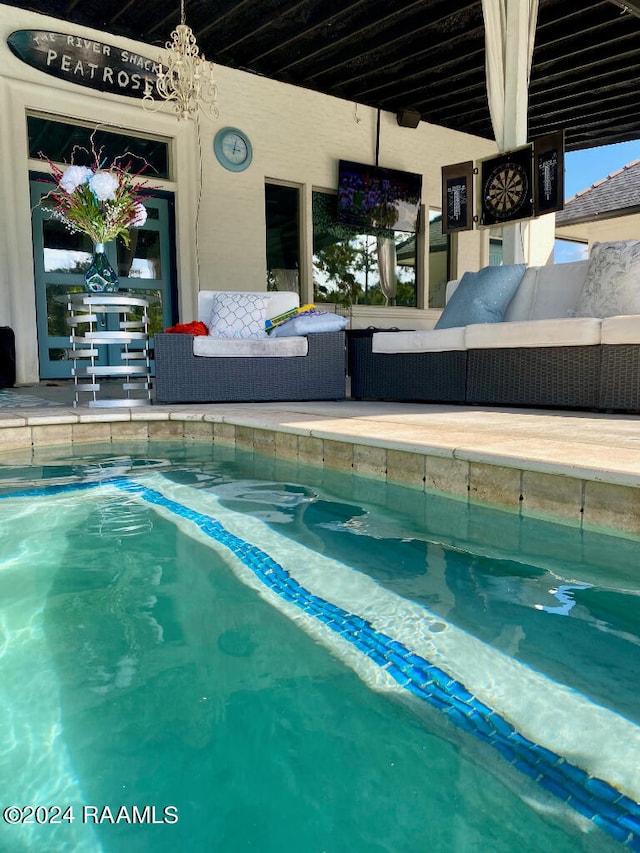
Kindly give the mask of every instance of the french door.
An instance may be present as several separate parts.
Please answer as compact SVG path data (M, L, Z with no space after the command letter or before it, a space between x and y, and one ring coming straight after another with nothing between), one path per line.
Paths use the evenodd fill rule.
M71 378L71 363L67 358L69 343L66 294L83 290L84 271L90 263L93 249L90 239L81 233L71 233L39 203L51 188L51 184L33 176L30 182L32 216L38 347L41 380ZM156 191L153 197L144 200L148 219L143 227L130 229L131 241L128 249L120 238L106 245L106 252L112 267L118 272L120 288L150 299L150 336L173 324L176 315L177 295L174 252L173 194ZM120 363L120 347L99 346L98 363L106 367Z

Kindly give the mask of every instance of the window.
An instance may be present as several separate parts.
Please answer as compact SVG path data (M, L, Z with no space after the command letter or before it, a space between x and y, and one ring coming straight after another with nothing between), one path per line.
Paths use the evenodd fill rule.
M588 243L579 241L564 239L556 239L554 245L554 263L558 264L562 263L566 263L588 259L589 253Z
M389 305L416 306L416 234L382 230L365 232L338 222L336 217L337 197L334 193L314 191L312 197L313 221L313 299L315 303L328 302L344 305Z
M56 163L70 163L73 155L73 162L77 165L90 165L92 161L91 150L91 135L97 152L103 147L109 162L115 157L129 151L134 162L133 170L137 171L144 163L148 164L144 177L169 178L169 141L127 135L90 126L84 126L36 116L27 116L29 158L39 159L41 153Z
M299 188L291 186L267 183L265 187L267 290L291 291L300 293L299 269L300 265Z
M503 263L503 245L501 236L498 238L490 236L489 245L489 266L501 266Z
M429 270L428 282L429 287L428 308L443 309L445 305L446 285L449 279L450 259L450 244L449 235L442 232L442 212L437 210L429 210L429 254L428 258Z

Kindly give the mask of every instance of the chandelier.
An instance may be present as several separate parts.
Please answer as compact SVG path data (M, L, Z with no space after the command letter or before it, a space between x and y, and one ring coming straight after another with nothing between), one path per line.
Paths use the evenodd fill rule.
M161 109L165 103L172 103L178 120L194 118L200 110L211 118L217 118L219 114L217 106L217 86L215 82L213 65L199 51L193 31L185 24L184 0L181 0L181 22L171 34L172 41L166 43L168 57L158 57L159 69L156 76L155 89L150 81L146 81L142 102L143 109L156 112ZM161 100L154 100L154 95Z

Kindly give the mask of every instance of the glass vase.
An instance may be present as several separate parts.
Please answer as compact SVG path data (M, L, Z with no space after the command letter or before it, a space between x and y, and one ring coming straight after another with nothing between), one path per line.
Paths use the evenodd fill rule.
M119 288L119 282L117 274L108 261L105 251L105 247L103 243L98 243L94 245L93 258L91 264L84 274L85 288L88 292L98 293L109 292L117 292Z

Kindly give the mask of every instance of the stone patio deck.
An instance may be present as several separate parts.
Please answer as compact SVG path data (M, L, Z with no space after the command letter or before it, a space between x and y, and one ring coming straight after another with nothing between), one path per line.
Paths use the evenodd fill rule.
M332 402L180 405L127 408L72 408L73 386L63 382L11 389L18 395L27 395L49 401L50 406L34 408L7 406L0 408L0 451L26 449L36 446L95 441L156 439L215 440L279 456L406 484L415 489L436 489L466 500L483 502L525 514L559 517L569 524L619 530L633 536L640 535L640 417L629 415L444 405L345 401Z

